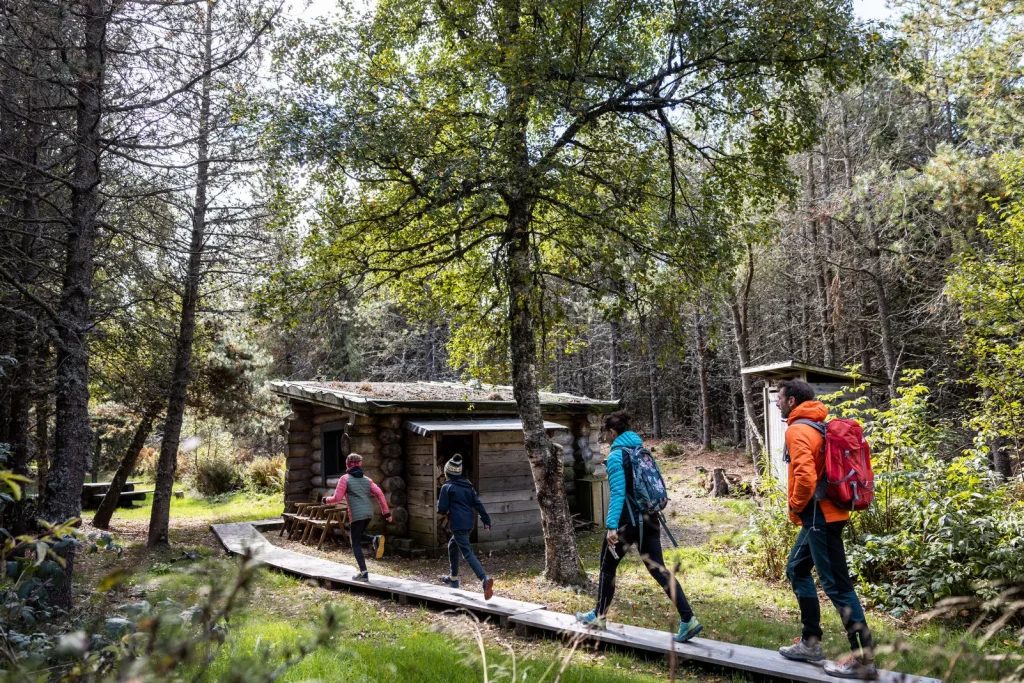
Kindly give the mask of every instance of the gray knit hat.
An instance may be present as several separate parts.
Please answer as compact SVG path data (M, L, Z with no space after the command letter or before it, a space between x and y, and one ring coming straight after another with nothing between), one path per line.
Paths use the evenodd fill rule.
M459 454L455 454L445 465L444 469L446 476L454 476L461 475L463 471L463 465L462 456Z

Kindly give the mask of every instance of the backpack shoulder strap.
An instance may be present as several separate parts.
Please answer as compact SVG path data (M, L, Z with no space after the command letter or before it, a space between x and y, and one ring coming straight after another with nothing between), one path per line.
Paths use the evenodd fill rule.
M810 426L814 428L825 438L827 434L827 424L823 421L815 421L807 419L797 419L792 425L801 424Z

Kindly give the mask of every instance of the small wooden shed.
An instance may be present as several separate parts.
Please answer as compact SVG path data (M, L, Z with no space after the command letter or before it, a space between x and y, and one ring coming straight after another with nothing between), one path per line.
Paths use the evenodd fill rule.
M885 384L884 380L872 376L856 375L844 370L814 365L794 360L788 360L775 363L740 369L740 373L764 380L763 396L765 441L773 474L785 488L788 483L788 468L783 460L784 436L787 426L776 403L780 385L785 381L791 379L799 379L809 383L817 395L834 394L846 387L864 385Z
M313 500L332 492L345 467L345 457L352 451L363 456L363 471L382 488L394 513L394 521L386 526L379 514L371 526L431 551L447 542L436 521L435 506L443 477L443 464L457 452L463 455L465 475L472 481L493 522L489 532L479 526L470 537L481 549L496 549L542 539L541 520L520 422L510 387L430 382L394 383L362 383L271 381L271 392L290 401L291 413L284 422L288 442L285 502ZM549 436L563 449L565 485L571 511L600 519L604 509L593 500L607 501L604 457L598 444L600 415L618 409L618 403L565 394L541 392L541 405ZM585 492L586 501L579 501L579 493Z

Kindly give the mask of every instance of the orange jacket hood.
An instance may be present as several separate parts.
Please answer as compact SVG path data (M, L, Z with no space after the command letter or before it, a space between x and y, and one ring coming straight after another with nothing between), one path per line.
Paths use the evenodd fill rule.
M813 497L818 480L824 477L824 457L823 452L824 440L819 431L810 425L794 424L797 420L805 419L820 422L825 421L828 416L828 408L819 401L807 401L795 407L787 418L788 427L785 434L785 439L790 458L788 469L788 493L791 521L797 524L802 524L799 514L809 505L813 505ZM827 523L849 519L849 512L838 508L829 499L819 501L819 506Z
M814 421L824 421L828 415L828 409L821 401L805 401L794 408L787 419L787 424L792 424L797 420L802 419L806 419Z

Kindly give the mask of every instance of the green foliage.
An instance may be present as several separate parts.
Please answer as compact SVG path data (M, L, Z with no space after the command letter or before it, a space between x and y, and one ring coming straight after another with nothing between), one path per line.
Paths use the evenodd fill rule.
M198 457L193 475L193 485L198 492L205 496L215 496L232 492L241 489L245 483L241 467L228 457L219 456Z
M146 601L120 606L121 615L83 624L76 630L38 632L8 639L11 648L2 650L7 660L0 674L0 681L13 683L30 680L75 681L116 681L128 679L154 681L209 680L204 674L216 660L225 660L221 652L228 639L232 618L244 604L258 564L249 557L244 557L235 577L226 582L214 580L191 594L199 599L194 604L183 605L172 599L162 600L154 607ZM217 680L274 681L333 639L343 626L343 614L335 607L327 606L316 628L284 642L258 644L243 656L232 656L217 667ZM117 571L99 583L98 592L104 593L125 580L127 576Z
M728 263L733 244L726 236L735 211L753 201L767 205L793 188L785 156L813 139L818 130L817 106L825 88L858 80L878 57L892 58L900 46L854 28L847 4L824 0L800 4L735 0L706 4L618 1L491 4L460 0L447 4L382 2L364 16L351 12L333 25L308 26L288 34L278 50L279 69L292 83L268 109L272 117L282 231L300 216L293 179L301 174L318 204L301 252L302 270L267 272L264 301L277 300L289 311L346 296L358 285L388 287L388 296L426 319L442 313L451 320L450 362L483 379L504 379L508 369L508 305L529 305L543 332L561 319L557 294L579 283L597 294L671 270L696 278ZM510 255L529 236L530 300L510 302Z
M845 416L867 418L865 433L871 445L876 476L876 499L873 508L853 515L855 533L848 546L851 568L860 576L865 597L895 614L930 607L943 598L954 596L994 596L996 581L1024 578L1024 504L993 475L985 455L973 449L963 453L947 453L952 437L951 425L935 418L930 408L928 387L921 383L922 371L907 371L897 397L885 411L865 407L862 396L842 403L836 409Z
M657 446L657 453L659 458L664 458L668 459L677 458L683 455L685 451L682 445L678 442L669 440L662 443Z
M799 530L789 519L787 496L780 481L774 477L770 467L765 467L760 479L761 502L750 516L750 526L743 536L743 548L751 557L750 569L756 576L779 581L784 578L789 555ZM767 463L766 453L760 460Z
M1000 160L1007 192L1001 196L991 197L993 212L982 216L978 226L985 240L979 246L964 253L947 283L947 293L959 305L964 331L958 349L960 356L970 373L970 383L980 388L980 395L971 410L970 426L978 433L978 448L986 452L989 444L1001 439L1007 440L1019 457L1024 448L1020 440L1024 430L1024 283L1024 197L1020 190L1024 176L1024 156L1004 155Z
M285 457L281 454L273 457L258 457L248 464L246 468L246 485L258 491L273 493L283 491L286 467Z

